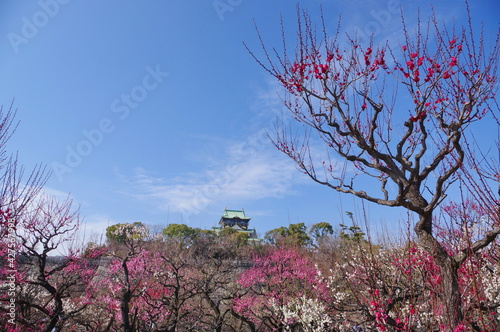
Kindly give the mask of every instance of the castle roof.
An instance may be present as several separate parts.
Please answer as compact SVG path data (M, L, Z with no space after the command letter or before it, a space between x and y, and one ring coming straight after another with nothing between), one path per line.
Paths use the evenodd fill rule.
M243 209L241 210L231 210L225 209L222 217L220 218L223 219L239 219L241 220L248 221L252 218L246 216Z
M219 224L223 226L221 227L225 227L227 226L232 227L237 226L244 229L248 228L248 224L251 218L247 217L245 214L243 209L241 210L229 210L226 208L219 222Z

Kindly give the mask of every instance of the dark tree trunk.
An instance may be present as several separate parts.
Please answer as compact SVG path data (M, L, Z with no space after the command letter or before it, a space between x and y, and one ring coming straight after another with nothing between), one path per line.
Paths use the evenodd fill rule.
M50 332L54 330L60 319L63 309L62 299L58 296L55 296L54 301L55 301L55 305L54 310L49 323L46 327L44 331L45 332Z
M123 294L121 298L120 309L121 310L122 322L123 332L132 332L132 328L130 323L129 310L129 305L132 295L130 290L129 277L129 272L127 264L128 257L122 261L123 272L124 270L125 289L123 290Z
M436 239L433 234L433 216L432 214L433 208L429 208L429 204L425 198L421 194L418 186L414 185L409 188L407 198L412 210L419 214L419 219L414 228L416 234L421 245L433 258L440 271L441 280L443 293L441 297L445 311L444 319L447 326L452 331L463 319L461 298L460 296L458 278L458 265L455 260L443 247Z
M131 296L130 295L130 291L126 290L123 295L121 301L120 307L122 319L123 332L132 332L132 330L129 317L129 304Z
M415 227L415 231L418 237L420 243L424 248L428 252L432 255L436 265L439 266L443 292L442 297L443 304L445 308L445 323L452 331L463 319L461 298L460 296L458 278L458 265L453 258L446 251L438 241L432 236L432 215L420 215L419 221Z

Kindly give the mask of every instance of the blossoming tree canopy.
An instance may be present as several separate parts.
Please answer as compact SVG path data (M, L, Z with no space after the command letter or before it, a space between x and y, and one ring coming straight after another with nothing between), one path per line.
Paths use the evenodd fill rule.
M313 311L320 319L313 323L322 326L322 319L326 319L327 305L329 301L327 285L320 276L318 270L310 260L296 250L282 247L272 248L260 255L254 256L252 267L242 273L237 283L250 290L245 295L235 301L234 307L237 312L248 317L257 324L261 323L270 328L277 328L290 327L299 322L303 321L312 322L305 318ZM298 306L302 306L304 310L295 310Z
M139 222L135 222L132 224L127 223L123 224L117 224L109 226L106 230L106 236L109 241L115 241L118 243L122 243L128 240L136 240L145 239L149 235L149 231L147 227L143 223Z
M468 26L458 28L439 23L434 13L427 22L406 23L402 14L403 31L398 46L389 40L384 44L362 43L353 36L341 41L340 23L336 33L329 35L322 16L322 33L318 33L308 13L298 10L298 26L294 51L288 50L284 31L282 54L275 49L271 55L259 34L265 61L261 61L253 51L249 52L284 88L284 104L293 119L300 124L299 130L308 129L302 142L290 129L277 129L274 145L295 161L300 170L316 182L342 193L347 193L380 205L403 207L419 216L414 229L422 246L433 256L441 270L444 280L444 299L448 313L448 327L456 327L462 319L457 270L465 259L459 255L451 256L436 239L433 229L433 213L446 196L447 189L453 184L467 156L463 137L471 136L472 125L490 115L499 122L494 112L499 110L494 98L497 85L497 67L500 48L498 30L491 44L487 44L483 31L474 31L469 11L467 2ZM500 231L498 227L470 248L475 252L492 242ZM319 149L312 146L311 133L318 135L328 152L325 156L315 152ZM333 159L333 153L341 159ZM277 128L290 128L285 125Z

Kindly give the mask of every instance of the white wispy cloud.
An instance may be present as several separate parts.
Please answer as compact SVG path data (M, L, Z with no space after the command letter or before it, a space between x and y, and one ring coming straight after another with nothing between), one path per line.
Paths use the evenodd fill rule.
M212 206L218 208L236 203L253 201L270 198L277 198L295 194L293 185L305 179L300 176L293 161L276 150L272 145L269 135L273 136L276 118L280 113L282 103L277 93L282 89L275 81L269 79L263 87L256 87L254 91L255 98L254 103L250 108L250 115L245 130L254 130L253 133L236 142L229 142L225 139L209 139L204 142L213 142L217 147L218 154L214 163L214 156L206 153L197 153L194 164L207 165L196 172L185 172L169 178L157 176L142 168L137 168L131 178L127 179L132 190L127 193L146 202L150 202L155 208L175 213L179 213L188 219L190 214L197 214Z
M292 161L275 151L257 150L248 150L246 155L242 149L251 149L250 145L246 147L240 143L230 147L225 158L228 162L221 167L202 170L196 173L186 173L170 179L155 177L143 169L136 169L134 177L131 181L134 186L134 195L139 198L151 202L160 209L187 214L197 213L209 206L215 204L224 206L235 201L246 201L277 197L293 194L293 184L297 182L296 177L297 171Z

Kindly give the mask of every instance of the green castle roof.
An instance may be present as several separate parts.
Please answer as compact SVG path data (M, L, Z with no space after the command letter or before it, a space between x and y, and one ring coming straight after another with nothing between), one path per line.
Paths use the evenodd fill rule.
M251 218L245 216L244 210L231 210L225 209L222 218L227 219L240 219L242 220L249 221Z

